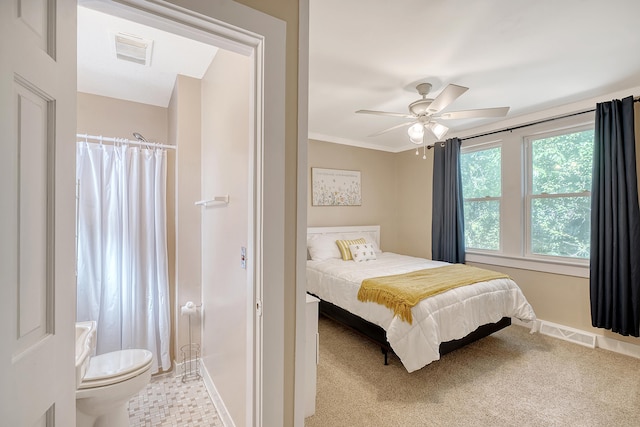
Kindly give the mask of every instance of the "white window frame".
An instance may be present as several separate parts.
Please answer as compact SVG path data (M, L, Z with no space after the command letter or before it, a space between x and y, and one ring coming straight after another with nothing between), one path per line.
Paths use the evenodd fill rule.
M464 154L498 148L500 149L501 158L500 183L500 196L498 197L489 196L480 198L463 198L463 203L468 200L471 201L498 201L500 205L499 212L500 219L499 226L499 240L498 249L493 249L471 248L469 252L493 254L501 254L503 251L503 232L501 224L504 213L503 208L504 204L503 199L503 186L504 180L502 154L502 144L501 140L495 140L467 147L463 147L460 154Z
M526 184L524 194L524 234L523 238L524 246L524 255L526 258L537 259L547 262L556 262L589 267L589 258L584 259L580 258L553 256L533 253L531 250L532 245L531 236L531 207L532 199L536 198L546 199L576 196L592 196L589 190L579 193L548 194L532 195L533 183L533 142L536 140L558 136L571 134L594 129L594 124L569 127L547 132L539 132L535 134L529 135L524 138L524 144L526 152L525 161Z
M581 277L589 277L589 261L581 259L536 255L527 252L529 231L529 215L525 208L525 197L528 187L527 154L525 144L525 138L556 132L560 134L575 132L594 127L594 116L586 114L541 123L489 136L463 140L461 153L488 148L493 144L501 144L501 187L502 197L500 209L500 251L466 249L466 260L470 262Z

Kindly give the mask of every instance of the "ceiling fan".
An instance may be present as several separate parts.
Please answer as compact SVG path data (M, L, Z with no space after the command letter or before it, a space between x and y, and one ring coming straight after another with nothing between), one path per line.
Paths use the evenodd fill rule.
M377 136L396 129L409 126L408 132L410 140L415 144L422 144L424 140L424 130L428 129L437 139L442 139L449 129L438 121L441 120L479 118L504 117L509 112L509 107L488 108L456 111L443 113L439 113L469 89L455 84L449 84L436 98L426 98L432 87L431 83L420 83L416 87L418 93L422 98L413 102L408 106L409 114L369 110L359 110L355 113L370 114L405 118L414 120L391 127L368 136Z

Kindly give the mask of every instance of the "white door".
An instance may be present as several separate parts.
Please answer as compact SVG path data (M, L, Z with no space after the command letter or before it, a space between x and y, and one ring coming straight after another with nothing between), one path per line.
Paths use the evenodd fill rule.
M1 0L0 8L0 252L0 424L8 426L75 426L75 375L74 352L75 290L75 207L74 182L76 62L76 0Z

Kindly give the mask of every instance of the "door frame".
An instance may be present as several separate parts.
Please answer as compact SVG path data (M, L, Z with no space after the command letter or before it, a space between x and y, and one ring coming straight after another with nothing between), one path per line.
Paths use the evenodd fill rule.
M251 76L251 126L250 161L253 166L249 175L250 189L248 260L249 295L247 301L248 325L252 326L248 334L248 343L254 357L248 357L247 376L246 417L247 425L283 425L284 379L284 198L285 82L286 24L282 21L238 3L221 0L202 2L146 0L77 0L80 5L165 30L247 56L253 60Z

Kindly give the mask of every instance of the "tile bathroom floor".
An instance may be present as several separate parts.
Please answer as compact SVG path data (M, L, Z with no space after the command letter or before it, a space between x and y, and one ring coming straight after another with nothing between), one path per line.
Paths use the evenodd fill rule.
M219 416L201 379L191 379L183 384L181 376L170 374L152 377L149 385L129 401L129 415L130 425L134 427L176 426L195 427L225 427Z

